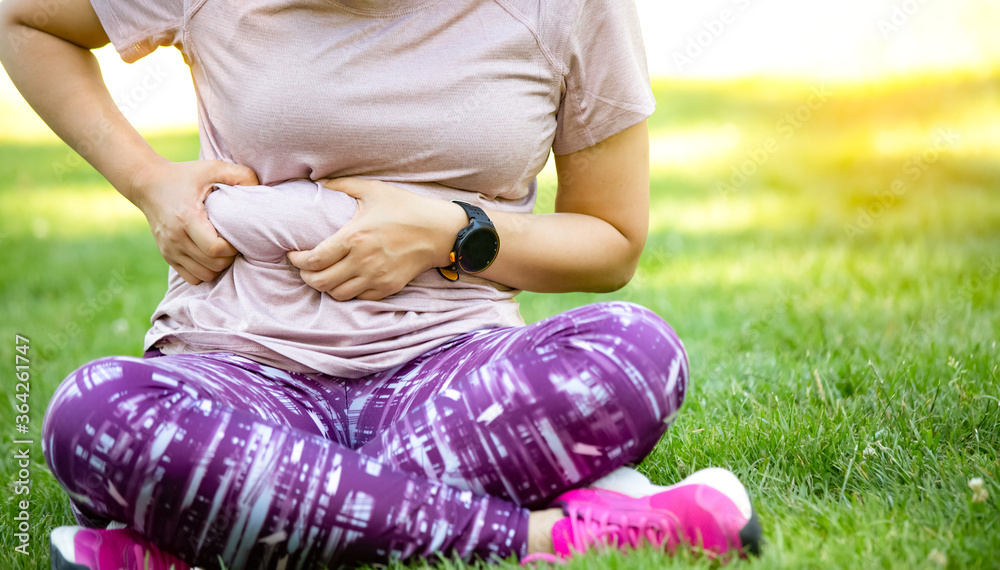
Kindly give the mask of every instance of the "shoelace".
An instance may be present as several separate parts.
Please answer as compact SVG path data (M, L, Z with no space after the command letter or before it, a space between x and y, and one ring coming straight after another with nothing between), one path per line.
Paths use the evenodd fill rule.
M572 541L569 545L571 553L584 553L591 546L617 548L624 551L640 548L645 540L652 546L657 548L670 543L670 539L673 535L673 526L667 517L642 515L637 518L621 515L618 521L612 521L612 513L605 509L599 509L595 515L594 509L569 505L566 510L566 515L570 520L572 535ZM525 557L522 561L522 566L532 562L542 561L559 564L565 564L564 560L555 555L547 553L536 553Z

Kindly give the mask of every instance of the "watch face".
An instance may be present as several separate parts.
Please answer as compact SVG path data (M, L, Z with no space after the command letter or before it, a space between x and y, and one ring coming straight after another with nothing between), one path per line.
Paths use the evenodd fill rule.
M461 242L458 263L462 270L467 273L475 273L485 270L494 260L498 252L499 242L497 234L491 228L481 227L472 230Z

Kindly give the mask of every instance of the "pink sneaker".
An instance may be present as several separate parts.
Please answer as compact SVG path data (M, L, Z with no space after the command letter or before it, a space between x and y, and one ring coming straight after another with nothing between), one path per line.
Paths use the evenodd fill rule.
M50 542L51 564L52 570L191 570L190 566L173 556L162 551L132 529L93 529L77 526L65 526L53 529Z
M651 494L641 495L598 488L572 490L558 497L552 505L562 507L566 517L557 522L552 532L555 555L537 554L526 557L524 563L535 560L560 561L591 547L614 547L625 551L643 546L644 542L672 553L683 544L702 549L710 557L734 553L759 555L762 531L745 488L731 472L716 467L696 472L679 483L668 487L643 487L643 491L656 490Z

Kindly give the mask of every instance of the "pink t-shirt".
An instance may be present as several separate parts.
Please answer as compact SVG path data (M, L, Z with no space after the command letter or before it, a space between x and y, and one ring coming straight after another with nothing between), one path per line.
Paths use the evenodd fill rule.
M202 158L238 162L257 171L262 187L220 186L205 203L216 229L243 254L214 282L188 286L171 268L168 291L154 314L145 342L168 353L231 351L290 370L358 378L408 361L458 335L476 330L522 324L513 289L465 275L452 284L431 271L417 277L404 290L381 301L337 301L306 286L283 255L290 249L309 249L339 229L354 214L355 200L312 182L317 179L353 176L382 180L426 196L464 200L486 209L530 213L535 200L535 179L551 152L566 154L589 147L649 117L654 106L634 2L628 0L92 0L96 12L123 60L132 63L161 46L177 46L190 66L198 99Z

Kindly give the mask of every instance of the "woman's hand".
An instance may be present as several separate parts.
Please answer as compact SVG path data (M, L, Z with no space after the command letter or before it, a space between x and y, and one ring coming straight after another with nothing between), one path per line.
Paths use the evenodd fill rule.
M216 183L235 185L259 185L257 175L249 167L215 160L176 163L164 160L148 164L133 176L131 187L126 195L145 215L162 256L185 281L194 285L213 280L232 263L238 252L231 244L218 235L207 214L203 203Z
M515 289L543 292L609 292L623 287L634 274L648 232L649 196L648 132L645 120L593 146L555 159L559 180L555 214L540 215L489 210L502 244L499 254L491 266L475 276ZM289 261L301 270L303 282L339 300L357 299L379 300L397 292L419 274L431 268L450 265L449 255L459 230L469 223L463 208L448 201L423 197L379 181L344 178L326 182L325 187L346 193L358 200L358 209L350 222L310 251L288 252Z
M424 197L380 181L351 178L342 178L324 182L324 187L345 193L357 200L358 206L353 218L345 226L311 250L289 252L287 257L292 264L300 269L303 281L318 291L326 292L339 301L352 299L379 300L398 292L416 276L432 268L450 265L448 255L453 247L458 231L469 223L464 210L451 202Z

